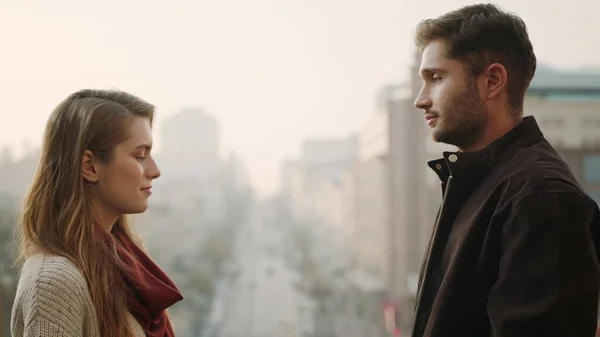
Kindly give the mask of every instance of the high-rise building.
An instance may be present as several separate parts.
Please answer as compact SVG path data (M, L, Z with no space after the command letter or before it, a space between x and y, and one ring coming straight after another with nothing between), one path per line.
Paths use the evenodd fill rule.
M378 110L360 134L359 159L350 172L353 177L353 205L354 247L357 264L357 271L364 274L363 281L369 279L369 286L363 286L371 292L363 294L364 298L374 302L379 311L379 322L386 322L385 329L390 333L395 333L398 327L405 327L410 318L411 303L406 300L414 290L413 284L419 269L419 262L426 240L421 226L416 225L425 213L425 193L422 188L425 174L425 143L414 139L422 139L426 132L422 117L413 106L413 89L411 84L385 86L379 93Z
M303 142L300 159L293 161L289 160L284 163L281 179L281 191L297 220L322 221L340 219L343 213L341 200L343 193L343 184L345 173L354 163L357 157L358 139L356 135L337 139L308 139ZM333 224L328 224L338 226L339 223Z
M385 110L376 112L370 121L359 134L359 159L349 172L352 181L352 189L350 193L352 216L348 219L352 221L353 242L354 252L356 256L356 267L382 285L387 284L389 277L389 244L388 239L390 234L389 217L389 199L388 162L389 158L388 147L388 117Z
M231 170L233 163L228 163L220 156L219 149L220 136L218 123L213 117L200 109L186 108L171 116L160 125L161 139L161 146L155 157L162 174L153 185L157 193L150 200L153 206L151 210L167 213L189 214L188 219L176 225L181 228L187 226L201 232L202 228L219 225L226 215L227 207L225 180L231 179ZM150 227L159 228L165 224L156 223L156 226L144 226L144 231L160 233ZM148 219L149 215L141 217L144 221L152 223L152 219Z
M166 175L168 181L192 178L196 180L208 178L217 174L221 171L223 162L219 155L220 139L219 126L216 120L201 109L186 108L165 120L161 127L161 136L162 145L158 156L160 165Z
M288 208L294 219L299 226L310 226L314 236L319 242L313 245L316 256L323 256L321 263L333 269L348 263L346 251L348 247L350 231L348 224L347 181L347 172L357 159L358 138L355 134L345 138L319 139L309 139L303 142L300 159L293 161L287 161L283 167L281 179L281 193L282 201Z
M211 116L201 109L193 108L185 108L164 121L161 130L163 136L162 147L163 151L175 154L185 154L194 153L195 155L210 156L218 156L220 141L219 126L216 120Z
M413 105L415 94L414 88L409 88L388 97L389 135L389 159L390 229L390 259L389 300L396 305L396 322L402 328L406 329L410 325L413 304L410 299L415 292L415 285L420 267L420 263L429 235L423 229L423 218L427 211L425 207L427 195L423 187L426 173L425 154L426 144L424 140L426 132L422 114L417 111ZM412 69L413 75L417 73L416 67Z

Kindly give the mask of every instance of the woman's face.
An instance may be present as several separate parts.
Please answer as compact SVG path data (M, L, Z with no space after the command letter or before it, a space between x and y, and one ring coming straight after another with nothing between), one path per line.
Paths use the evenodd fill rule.
M128 138L114 148L109 162L103 163L92 156L94 176L94 183L98 215L103 226L112 226L117 217L124 214L143 213L147 208L153 180L160 176L160 172L151 154L152 144L152 131L149 119L135 116L127 131ZM86 155L84 155L84 179L91 181L85 176L86 166L85 168Z

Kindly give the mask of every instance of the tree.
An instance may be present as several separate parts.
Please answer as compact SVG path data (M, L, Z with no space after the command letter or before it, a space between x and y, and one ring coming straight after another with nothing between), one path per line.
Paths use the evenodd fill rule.
M212 235L203 242L200 257L208 260L211 264L213 269L218 270L222 263L229 260L232 256L233 242L233 238L230 236L228 237L220 233L217 233Z
M179 256L175 257L170 265L173 277L184 295L186 300L177 305L173 311L180 310L193 313L189 327L190 333L198 334L205 330L208 318L213 304L218 282L221 282L223 277L222 272L224 264L232 258L233 243L234 237L220 227L217 227L210 231L198 246L199 248L194 255Z
M292 242L294 247L297 252L299 257L296 268L301 276L301 280L297 285L297 289L304 293L313 300L317 307L314 313L315 331L315 336L332 336L334 324L332 316L334 312L333 304L337 294L334 285L334 281L327 271L314 256L313 243L313 234L307 224L302 226L293 226Z
M11 335L9 329L11 308L16 289L16 277L12 269L12 262L10 248L12 245L13 231L15 219L15 211L16 199L2 195L0 198L0 247L4 247L0 252L0 337Z

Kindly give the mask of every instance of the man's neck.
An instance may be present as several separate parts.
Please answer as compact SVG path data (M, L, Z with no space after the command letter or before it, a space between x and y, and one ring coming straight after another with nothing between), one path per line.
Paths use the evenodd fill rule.
M522 122L522 118L508 119L510 118L505 118L498 120L490 121L487 127L480 138L474 143L470 146L463 148L459 148L459 151L464 152L471 152L480 150L485 148L498 139L502 137L511 130L515 127Z

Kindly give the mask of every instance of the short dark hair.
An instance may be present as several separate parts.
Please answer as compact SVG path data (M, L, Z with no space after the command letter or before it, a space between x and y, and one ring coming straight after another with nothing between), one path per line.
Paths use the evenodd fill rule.
M522 19L515 14L502 11L498 6L491 4L479 4L467 6L445 14L435 19L428 19L420 22L417 27L415 41L421 53L430 42L437 40L445 42L447 47L447 56L452 59L460 60L471 70L473 75L478 75L489 65L496 62L504 65L508 74L507 88L509 104L513 109L522 111L524 96L534 75L536 68L536 59L526 26Z

